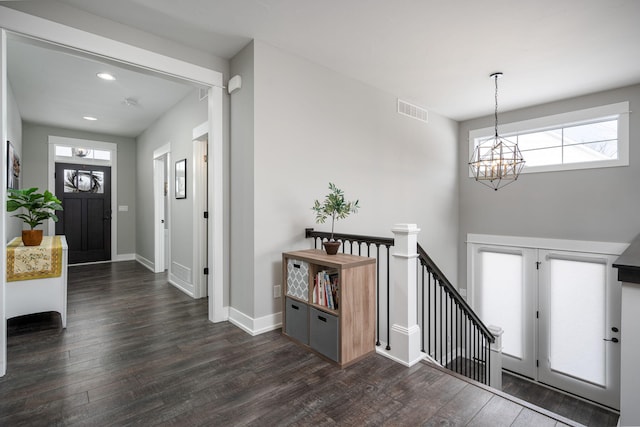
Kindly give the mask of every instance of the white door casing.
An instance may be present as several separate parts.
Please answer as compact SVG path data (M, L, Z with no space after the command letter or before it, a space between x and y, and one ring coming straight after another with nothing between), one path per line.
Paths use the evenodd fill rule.
M0 169L0 197L2 201L6 200L6 194L7 180L6 175L7 155L7 151L4 145L4 141L8 141L7 100L7 93L8 89L7 80L6 51L6 47L7 35L5 30L0 29L0 136L3 142L0 156L0 164L3 165ZM5 297L6 277L6 251L3 250L0 256L0 276L2 276L0 294L0 317L1 321L0 332L0 376L6 375L6 362L7 358L6 345ZM4 208L2 211L2 221L0 221L0 240L4 245L6 241L6 220L7 214Z

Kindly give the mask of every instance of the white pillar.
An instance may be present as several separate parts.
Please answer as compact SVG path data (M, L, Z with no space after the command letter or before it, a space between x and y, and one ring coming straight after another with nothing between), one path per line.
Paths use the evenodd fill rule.
M389 350L384 346L378 347L378 352L406 366L412 366L424 358L425 354L421 352L421 331L417 323L417 306L416 302L417 294L417 235L420 230L416 224L397 224L392 229L394 236L394 246L389 268L391 273L390 294L390 335L388 339Z
M488 328L492 335L494 336L495 340L490 347L491 354L490 355L490 363L489 372L490 386L499 390L502 390L502 349L503 351L502 341L503 329L497 326L489 325Z
M621 349L621 378L620 415L619 426L640 426L640 370L637 363L640 358L640 335L637 330L640 320L640 283L622 282L622 300L621 323L620 327L621 333L620 341Z

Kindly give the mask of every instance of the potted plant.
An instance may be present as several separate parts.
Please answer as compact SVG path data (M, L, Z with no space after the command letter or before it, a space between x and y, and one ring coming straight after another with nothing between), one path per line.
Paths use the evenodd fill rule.
M47 190L42 194L37 192L38 188L22 189L14 189L8 188L7 212L12 212L24 207L26 212L16 214L12 216L20 218L31 227L30 230L22 230L22 241L25 246L39 246L42 240L42 230L33 229L48 219L52 219L55 222L59 221L55 211L63 209L61 202L57 197Z
M326 195L322 204L319 200L315 200L312 210L316 212L316 223L324 223L327 218L331 216L332 222L330 240L322 243L328 255L335 255L340 247L341 242L334 240L334 224L336 220L346 218L352 213L357 213L359 200L346 202L344 196L344 192L338 188L333 183L329 183L330 193Z

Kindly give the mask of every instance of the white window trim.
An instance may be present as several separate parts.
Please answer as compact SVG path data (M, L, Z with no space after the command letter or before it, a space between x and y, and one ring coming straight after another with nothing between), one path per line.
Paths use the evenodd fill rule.
M533 173L587 169L627 166L629 165L629 101L612 104L575 111L537 118L512 123L500 124L499 129L499 135L508 139L512 134L537 132L556 128L562 126L569 126L607 117L618 119L618 159L588 162L551 165L529 167L525 166L522 173ZM490 137L496 132L493 126L480 129L474 129L469 132L469 153L473 153L475 148L474 142L477 138ZM474 176L469 170L469 178Z

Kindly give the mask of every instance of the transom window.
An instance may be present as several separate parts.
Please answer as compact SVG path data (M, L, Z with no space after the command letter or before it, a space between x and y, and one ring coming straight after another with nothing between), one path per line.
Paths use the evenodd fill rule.
M72 159L85 162L93 160L110 162L111 158L111 152L107 150L94 149L90 148L65 146L55 144L55 154L56 158L61 158L62 161L68 161Z
M502 125L498 128L500 136L518 144L525 162L523 173L556 171L604 167L625 166L629 165L628 154L628 117L629 107L628 102L609 105ZM493 127L471 131L469 135L470 153L480 143L492 137L494 133Z

